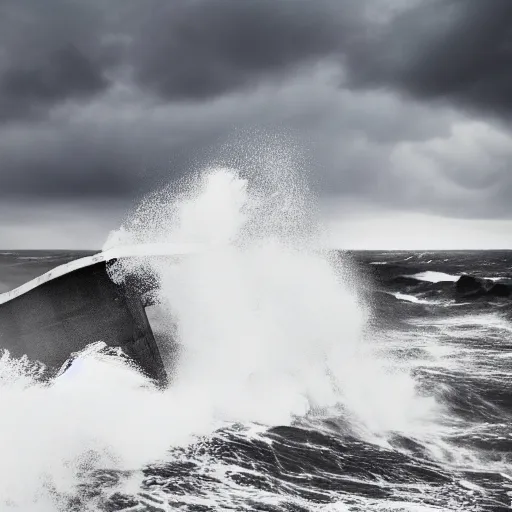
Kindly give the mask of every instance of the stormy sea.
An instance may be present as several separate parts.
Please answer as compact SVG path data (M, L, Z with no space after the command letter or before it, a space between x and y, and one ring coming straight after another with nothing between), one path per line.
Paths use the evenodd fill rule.
M121 356L103 351L98 339L52 382L41 382L37 363L3 354L0 359L0 510L5 511L290 511L512 511L512 251L411 252L318 251L311 242L311 223L306 231L295 229L308 223L300 214L307 205L295 198L284 211L282 197L255 193L235 173L212 173L166 211L163 198L150 197L151 207L141 207L109 243L162 241L165 233L175 238L207 239L213 248L174 267L152 269L160 275L159 301L147 311L171 375L168 389L158 389ZM48 270L93 252L51 251L5 251L0 254L0 292L10 290Z

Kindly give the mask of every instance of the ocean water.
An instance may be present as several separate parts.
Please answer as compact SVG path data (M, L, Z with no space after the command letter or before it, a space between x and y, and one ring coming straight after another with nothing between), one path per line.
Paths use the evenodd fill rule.
M0 511L298 511L512 511L512 304L508 298L459 298L454 292L455 281L464 273L501 280L512 278L512 252L334 252L318 250L322 229L316 218L314 202L305 185L294 176L276 178L268 174L254 185L230 170L218 169L206 172L180 190L168 189L148 198L107 241L105 247L137 243L179 241L206 243L208 249L173 266L145 262L120 268L121 274L150 270L158 275L157 305L147 311L160 342L172 344L166 364L172 380L167 390L157 389L121 358L103 353L97 339L64 373L52 382L41 382L30 361L0 356ZM26 252L4 251L0 256L0 293L57 266L87 254L61 251Z

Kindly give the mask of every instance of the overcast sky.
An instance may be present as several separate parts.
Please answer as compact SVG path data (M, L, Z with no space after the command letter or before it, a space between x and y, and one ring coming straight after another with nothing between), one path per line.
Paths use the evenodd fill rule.
M431 248L512 247L512 0L107 0L0 0L0 248L99 248L143 194L212 161L241 161L259 132L295 140L307 156L309 175L321 202L332 244L343 247L374 248Z

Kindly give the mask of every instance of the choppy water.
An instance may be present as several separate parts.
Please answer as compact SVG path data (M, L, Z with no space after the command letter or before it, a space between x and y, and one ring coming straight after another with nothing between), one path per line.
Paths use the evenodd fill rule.
M186 198L174 203L170 212L143 208L125 228L131 242L180 238L185 233L193 240L215 237L214 249L175 268L156 267L160 280L160 306L150 312L156 333L163 339L170 331L178 346L169 365L173 378L168 390L158 391L121 359L92 349L77 360L66 373L50 384L39 383L29 362L0 359L0 511L113 510L388 511L512 511L512 305L509 299L462 300L453 293L454 281L462 272L494 278L512 278L511 252L399 253L319 253L312 249L310 227L296 211L297 197L282 214L282 201L249 192L237 176L226 172L210 175ZM8 288L82 254L46 252L0 254L0 281Z

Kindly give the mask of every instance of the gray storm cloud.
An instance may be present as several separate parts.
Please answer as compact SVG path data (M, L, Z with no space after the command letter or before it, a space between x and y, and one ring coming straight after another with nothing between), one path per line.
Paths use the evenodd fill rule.
M386 0L223 0L73 1L0 0L0 199L25 198L62 202L75 198L113 198L127 201L158 184L186 174L191 168L213 162L244 163L253 132L263 132L289 140L291 136L308 156L308 170L321 194L360 199L381 205L465 217L510 217L509 193L512 189L509 120L510 113L512 1L506 0L424 0L409 2Z
M144 21L133 45L134 66L137 80L151 89L165 99L204 99L236 89L256 86L264 79L279 79L296 70L299 66L330 57L339 58L338 52L350 41L361 22L361 4L332 0L297 0L289 1L259 0L255 2L241 2L234 0L222 0L191 2L181 0L176 2L156 2L157 7Z
M44 3L25 0L1 0L0 8L0 123L19 119L45 117L50 109L56 105L71 100L84 100L105 90L109 85L106 74L109 64L108 49L101 45L103 24L100 17L84 3L53 0Z
M352 52L348 52L350 75L349 81L352 87L369 87L386 85L425 100L434 99L458 103L466 107L508 119L512 109L512 99L509 92L512 85L512 2L505 0L431 0L422 2L411 9L405 10L395 17L392 22L377 29Z
M143 3L131 0L110 2L49 0L43 5L35 0L3 0L0 4L0 39L3 47L0 70L0 86L3 116L23 114L23 108L49 107L61 101L97 94L112 84L116 70L125 69L136 84L168 101L207 99L239 88L253 87L263 80L282 78L301 66L329 58L345 64L348 85L355 88L388 85L419 97L452 99L499 113L510 109L510 83L512 4L507 0L426 0L404 4L395 0L380 2L373 0L260 0L248 2L233 0L149 0ZM383 18L376 14L386 6L396 15Z

